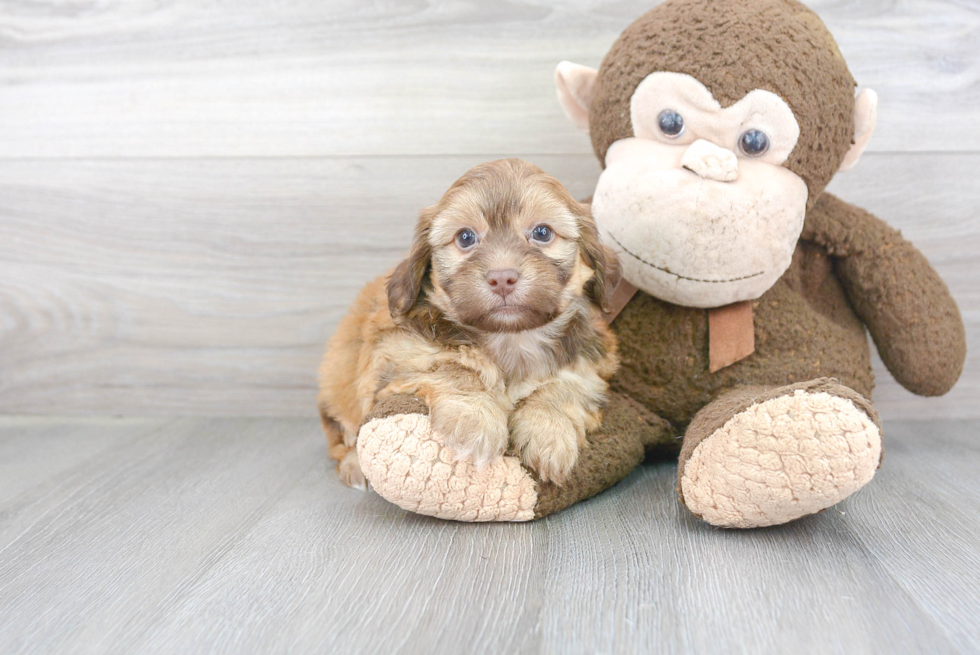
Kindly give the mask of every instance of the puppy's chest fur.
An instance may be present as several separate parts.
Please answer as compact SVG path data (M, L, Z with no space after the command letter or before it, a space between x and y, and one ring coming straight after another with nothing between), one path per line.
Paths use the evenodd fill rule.
M560 333L550 325L538 329L515 333L501 333L488 335L483 346L489 357L503 374L508 388L533 380L553 377L561 366L556 351Z
M609 352L608 336L598 331L593 323L591 306L584 302L577 303L550 323L535 329L517 332L479 333L468 330L446 319L440 310L426 303L411 313L410 328L415 334L444 347L460 365L478 374L485 388L504 394L512 403L517 403L545 384L563 376L564 371L572 375L595 375L594 368L615 368L617 358Z
M501 373L506 392L512 401L518 402L535 391L540 386L561 376L563 370L571 370L583 365L590 369L601 355L600 338L589 331L587 317L571 315L560 318L554 322L538 329L515 333L501 333L486 335L481 341L481 348Z

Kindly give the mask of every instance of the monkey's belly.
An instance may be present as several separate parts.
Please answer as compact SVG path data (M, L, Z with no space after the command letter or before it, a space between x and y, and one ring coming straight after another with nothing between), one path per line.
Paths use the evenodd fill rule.
M870 398L873 385L869 345L864 326L850 307L836 277L832 275L812 276L796 265L753 305L756 350L751 356L715 373L709 373L707 311L668 304L639 291L613 325L620 343L621 369L611 384L614 390L627 394L682 430L700 408L728 389L745 385L779 386L821 377L835 377L843 384Z

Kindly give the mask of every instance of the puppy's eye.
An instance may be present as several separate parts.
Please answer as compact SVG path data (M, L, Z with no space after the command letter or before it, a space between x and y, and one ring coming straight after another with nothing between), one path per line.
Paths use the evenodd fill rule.
M474 231L468 228L459 231L456 236L455 241L458 247L463 250L467 250L475 246L478 241L478 237Z
M742 134L739 140L739 148L745 155L756 157L765 153L769 148L769 138L765 133L759 130L753 129L747 131Z
M537 243L544 244L551 242L553 240L554 236L553 230L547 225L538 225L531 230L531 239Z
M671 138L675 138L681 135L684 130L684 119L679 113L671 109L664 109L658 116L658 124L663 134Z

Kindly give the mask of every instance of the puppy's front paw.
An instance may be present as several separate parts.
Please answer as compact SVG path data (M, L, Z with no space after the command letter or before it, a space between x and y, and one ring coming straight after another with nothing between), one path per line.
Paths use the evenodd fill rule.
M341 480L347 486L367 491L368 485L359 464L356 449L350 449L338 463L337 470Z
M445 437L445 443L455 452L457 461L471 456L478 469L482 469L492 461L504 454L509 438L506 415L501 407L494 402L465 396L451 396L441 398L432 405L430 418L434 429Z
M555 410L540 406L526 406L517 411L512 419L512 436L515 446L519 450L522 463L536 472L542 481L562 485L568 477L578 459L579 441L584 439L584 430L578 429L571 419Z

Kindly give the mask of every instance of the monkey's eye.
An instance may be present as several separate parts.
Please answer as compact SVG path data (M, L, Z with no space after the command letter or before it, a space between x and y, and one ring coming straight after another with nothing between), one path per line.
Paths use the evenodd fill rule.
M763 132L756 129L752 129L743 133L739 140L739 147L742 152L749 156L756 157L765 153L769 148L769 137Z
M553 229L546 225L538 225L531 230L531 238L532 240L541 244L546 244L552 241L554 237Z
M478 237L474 231L468 228L464 228L457 233L455 240L456 245L463 250L468 250L474 246L475 246L478 241Z
M673 138L680 136L684 130L684 118L678 113L671 109L665 109L658 115L658 121L660 129L664 135Z

